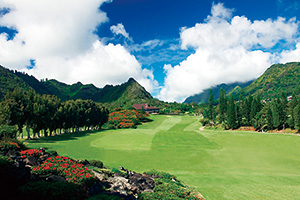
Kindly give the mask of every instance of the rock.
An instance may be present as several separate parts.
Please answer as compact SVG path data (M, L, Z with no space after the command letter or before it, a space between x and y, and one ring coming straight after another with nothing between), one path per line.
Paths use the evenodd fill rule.
M6 154L6 156L11 157L9 158L16 159L19 155L20 157L20 153L16 151L9 150Z
M97 172L93 170L91 170L94 174L97 179L101 181L105 180L106 178L105 174L102 174Z
M155 191L151 189L146 189L141 193L153 193Z
M138 173L135 173L135 174L129 177L129 182L133 187L136 193L139 194L145 191L145 190L149 191L153 191L153 190L155 186L155 182L153 178L149 175L144 173L143 175Z
M32 156L28 156L30 157L24 159L24 161L27 165L34 166L38 166L39 164L36 158Z
M66 182L66 179L63 177L56 175L51 175L45 179L47 180L45 181L58 182Z

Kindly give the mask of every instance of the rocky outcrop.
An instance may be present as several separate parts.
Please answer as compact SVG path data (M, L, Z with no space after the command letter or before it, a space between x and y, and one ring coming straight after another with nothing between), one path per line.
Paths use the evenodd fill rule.
M155 188L155 183L154 178L157 178L156 177L146 174L147 173L142 174L131 171L128 170L122 167L120 167L119 172L113 174L104 172L99 172L93 171L98 181L93 187L92 185L92 191L95 190L95 192L98 184L98 188L105 186L106 190L106 192L123 197L125 199L135 199L137 198L139 194L146 192L153 192L154 186Z

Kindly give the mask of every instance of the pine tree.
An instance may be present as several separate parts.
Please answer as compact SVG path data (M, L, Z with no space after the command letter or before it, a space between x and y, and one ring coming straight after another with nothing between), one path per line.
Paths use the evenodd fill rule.
M279 110L280 122L283 128L284 130L287 124L287 97L286 93L282 92L281 94Z
M252 101L251 106L250 117L251 123L254 127L255 122L256 123L255 121L257 120L256 117L257 113L259 113L261 111L262 107L261 101L259 95L258 95L254 97Z
M212 89L210 89L209 97L208 102L208 107L209 105L208 112L208 116L209 114L208 118L211 120L213 120L214 116L213 105L213 96Z
M294 109L293 114L294 112L294 120L295 130L296 128L299 132L300 128L300 104L298 104Z
M225 116L227 108L227 107L226 103L227 105L226 92L222 89L224 88L220 88L219 97L219 112L220 118L219 122L221 123L225 121Z
M272 103L272 112L273 124L274 128L279 129L280 125L280 121L279 110L279 106L280 102L278 100Z
M287 119L289 126L293 129L295 127L294 120L294 110L298 103L297 98L294 92L292 95L292 96L291 100L288 105L288 121Z
M251 125L251 120L250 116L251 110L251 106L253 99L252 95L250 93L249 95L245 100L243 111L243 115L245 118L245 124L243 125Z
M267 111L266 120L267 118L267 125L269 130L273 130L274 125L273 124L273 118L272 111L270 107L271 106L268 106Z
M234 101L233 96L231 93L230 95L227 107L227 123L228 127L233 129L237 128L236 117L236 110Z

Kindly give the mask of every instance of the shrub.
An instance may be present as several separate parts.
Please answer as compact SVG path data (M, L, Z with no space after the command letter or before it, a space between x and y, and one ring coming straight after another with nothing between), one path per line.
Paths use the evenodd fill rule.
M93 172L84 166L84 165L77 162L73 160L68 157L58 156L55 157L51 157L46 160L40 165L34 168L33 167L32 173L37 175L41 177L46 177L52 174L63 176L68 182L74 183L80 185L90 185L95 181Z
M91 160L89 161L90 165L100 168L103 168L103 162L99 160Z
M88 199L91 200L121 200L124 199L118 196L103 194L99 194L94 196L93 196Z
M0 125L0 140L2 140L4 138L13 138L15 139L17 135L17 128L14 126L4 125Z
M8 150L19 151L21 149L20 145L18 143L8 140L1 140L0 143L0 151L5 152L10 151Z
M48 153L52 156L58 156L58 155L57 151L51 150L46 152Z
M123 128L136 128L136 124L137 125L143 120L143 116L146 116L146 113L145 115L141 115L138 111L132 110L123 110L119 111L116 111L109 114L109 118L107 123L106 126L108 128L112 128L112 127L116 129Z
M17 188L22 184L24 184L24 182L22 178L20 177L19 176L17 167L14 165L14 161L10 158L6 156L1 156L0 154L0 168L1 186L0 191L1 195L1 199L6 199L5 197L10 197L8 198L7 199L14 199L14 195L16 195Z
M30 149L22 151L20 153L22 157L23 158L31 156L38 158L42 155L42 150L34 149Z
M156 178L155 181L156 185L153 193L143 193L138 196L138 199L144 200L161 199L167 199L180 200L184 199L193 200L197 200L201 199L193 195L192 190L188 188L183 184L180 181L176 180L175 176L165 172L161 172L154 170L150 170L152 171L147 172L147 174L158 176L160 178Z
M73 183L65 182L46 182L38 181L36 182L30 182L25 185L20 187L20 192L22 196L26 197L26 199L34 199L53 200L55 199L60 200L82 200L87 198L87 192L80 186Z
M207 118L203 118L199 120L202 125L205 126L208 124L209 124L209 120Z

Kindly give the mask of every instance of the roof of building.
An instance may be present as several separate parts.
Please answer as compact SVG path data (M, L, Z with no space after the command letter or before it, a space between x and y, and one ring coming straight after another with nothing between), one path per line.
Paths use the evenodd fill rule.
M142 106L144 109L145 110L155 110L159 109L159 108L152 106L148 104L135 104L131 107L133 107L138 110L142 110Z

